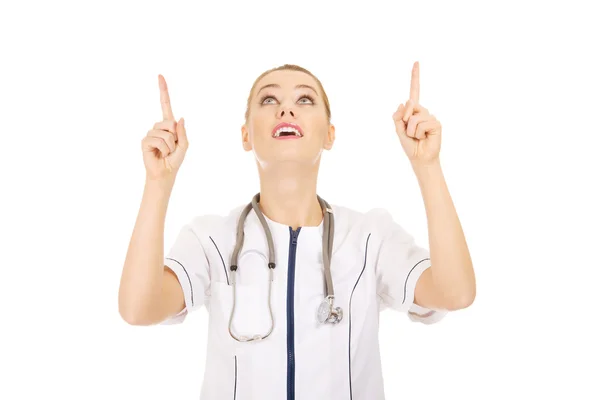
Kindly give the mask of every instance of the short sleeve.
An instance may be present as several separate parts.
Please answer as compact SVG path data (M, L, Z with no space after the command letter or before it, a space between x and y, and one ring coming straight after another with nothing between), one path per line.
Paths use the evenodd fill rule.
M422 273L431 266L429 251L415 242L415 238L400 225L394 221L390 213L385 210L378 209L377 227L382 236L382 240L377 259L376 270L377 292L380 300L381 310L388 307L401 312L407 312L411 321L420 322L428 324L439 321L447 312L443 310L435 310L422 307L414 303L414 295L417 282Z
M163 264L174 272L183 290L185 301L185 307L180 313L165 320L160 324L169 325L182 323L190 312L198 309L205 304L209 292L210 284L209 265L206 253L198 234L198 227L201 217L196 217L193 221L183 226L178 235L175 241L166 255Z

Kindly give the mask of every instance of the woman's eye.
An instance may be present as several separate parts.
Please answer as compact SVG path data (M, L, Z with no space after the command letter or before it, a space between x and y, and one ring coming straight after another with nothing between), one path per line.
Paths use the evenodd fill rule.
M308 96L303 96L299 99L301 100L304 99L308 99L310 102L311 104L313 100Z
M306 95L299 98L301 99L297 100L300 101L304 99L308 99L310 103L309 103L304 102L303 104L309 104L313 102L313 99L309 96ZM277 100L272 96L267 96L263 98L262 103L263 104L274 104L272 103L266 103L266 101L270 99L275 100Z

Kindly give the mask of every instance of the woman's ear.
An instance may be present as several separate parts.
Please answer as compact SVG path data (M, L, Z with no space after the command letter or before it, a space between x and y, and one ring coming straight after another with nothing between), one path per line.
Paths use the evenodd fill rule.
M245 123L241 128L243 149L246 151L250 151L252 150L252 146L250 142L249 133L247 129Z
M333 147L333 144L335 140L335 126L331 124L330 124L326 138L325 137L324 149L329 150Z

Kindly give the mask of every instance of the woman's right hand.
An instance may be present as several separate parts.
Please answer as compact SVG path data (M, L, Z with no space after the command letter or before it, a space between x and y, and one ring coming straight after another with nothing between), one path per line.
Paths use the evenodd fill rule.
M181 165L188 147L188 143L183 118L176 122L171 109L170 100L167 85L163 75L158 75L163 121L157 122L144 138L141 143L147 178L154 180L159 179L174 177Z

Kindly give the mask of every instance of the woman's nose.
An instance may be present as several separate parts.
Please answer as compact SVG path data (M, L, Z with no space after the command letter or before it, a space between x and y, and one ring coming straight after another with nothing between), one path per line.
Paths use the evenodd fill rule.
M294 113L291 109L287 108L285 108L280 111L280 117L281 117L285 116L286 112L293 117L295 117Z

